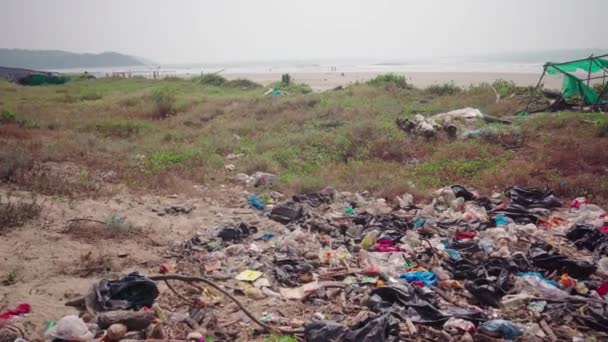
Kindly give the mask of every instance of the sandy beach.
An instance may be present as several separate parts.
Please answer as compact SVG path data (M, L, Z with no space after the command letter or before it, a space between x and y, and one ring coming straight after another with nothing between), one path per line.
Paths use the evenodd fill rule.
M460 86L464 87L485 82L491 82L500 78L514 82L518 85L525 86L536 85L540 74L526 73L503 73L469 72L396 72L396 74L405 75L409 81L417 87L422 88L427 87L433 84L439 84L451 81ZM313 73L290 73L293 78L298 82L308 83L315 91L322 91L334 88L338 86L345 86L357 82L363 82L385 72L347 72L343 73L339 72ZM266 85L281 79L281 73L226 73L222 75L229 79L244 78ZM546 77L544 81L545 88L549 88L560 89L562 80L561 77Z

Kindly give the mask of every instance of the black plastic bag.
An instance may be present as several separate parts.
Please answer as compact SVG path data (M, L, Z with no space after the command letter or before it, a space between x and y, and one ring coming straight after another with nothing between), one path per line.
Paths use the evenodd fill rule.
M239 241L253 234L257 233L258 230L257 227L249 225L243 222L233 226L223 226L217 236L225 242L232 241Z
M330 188L326 188L318 192L314 192L310 193L295 195L292 197L295 202L301 203L305 203L315 208L320 206L324 204L329 204L333 202L335 197L335 190Z
M544 243L534 243L531 247L528 253L528 257L532 262L534 266L551 271L557 270L564 273L568 273L571 277L578 278L587 278L596 271L597 267L589 262L573 259L569 257L558 253L550 244Z
M505 195L510 198L513 203L527 209L536 208L542 208L547 209L558 208L562 206L562 203L554 195L552 191L548 189L532 188L514 186L505 190Z
M304 337L306 341L317 342L390 342L399 340L399 328L398 321L388 314L384 314L377 317L370 318L356 325L352 329L332 321L312 321L306 324L304 329Z
M287 224L292 222L297 221L303 217L303 209L302 205L294 202L285 202L274 207L269 214L269 218L273 220L283 224Z
M584 311L582 315L575 315L575 319L581 323L595 330L601 331L608 332L608 309L606 305L602 305L601 307L587 307Z
M608 234L600 231L593 226L588 224L575 224L570 228L566 234L566 236L569 240L573 241L576 247L580 249L586 249L593 252L594 260L597 260L603 256L608 254Z
M94 307L94 311L128 310L129 309L139 310L143 307L151 307L159 294L157 286L155 282L136 272L135 272L116 280L108 280L104 279L94 285L93 290L95 302Z
M301 283L299 279L300 275L311 272L313 269L312 265L305 259L296 257L275 257L274 264L275 266L273 270L275 278L281 285L289 287L295 287L300 285Z
M493 217L501 215L506 216L512 219L516 223L521 225L530 224L528 223L538 224L539 218L536 214L521 206L513 203L512 202L509 206L503 209L493 211L489 214Z
M411 286L407 284L399 284L391 286L382 287L372 290L368 303L368 307L374 311L385 313L389 312L396 316L404 320L409 319L414 322L426 324L434 324L438 325L442 324L451 317L461 318L472 321L483 321L487 318L480 312L474 312L454 307L445 307L441 312L437 307L432 294L426 294L419 288Z
M475 195L471 192L467 190L464 186L458 185L453 185L449 188L451 188L457 198L463 197L462 198L466 201L470 201L474 199L475 199Z

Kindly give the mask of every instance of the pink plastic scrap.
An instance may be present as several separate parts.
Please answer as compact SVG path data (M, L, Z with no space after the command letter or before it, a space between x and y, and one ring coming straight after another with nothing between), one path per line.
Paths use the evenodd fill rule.
M399 252L400 250L392 241L388 240L379 240L374 249L378 252Z

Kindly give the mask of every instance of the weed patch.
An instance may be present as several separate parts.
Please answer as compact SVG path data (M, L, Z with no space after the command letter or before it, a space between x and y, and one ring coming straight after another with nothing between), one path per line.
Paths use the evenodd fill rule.
M228 87L246 90L254 89L263 87L259 84L247 79L236 79L229 81L225 82L224 86Z
M142 121L138 121L123 119L102 119L104 120L99 120L94 124L93 129L100 134L106 137L111 137L128 138L138 134L143 131L151 128L151 125L147 123Z
M145 171L150 174L154 174L168 169L181 164L193 157L195 153L191 151L160 151L152 154L145 162Z
M16 115L14 111L7 109L2 109L2 111L0 113L0 123L4 124L16 122Z
M227 81L224 77L218 74L205 74L201 76L196 78L195 77L195 81L202 85L211 86L218 86L218 87L223 85L228 82Z
M442 96L458 94L458 93L462 92L462 88L456 86L454 82L453 81L440 84L432 85L426 88L425 91L430 94L438 96Z
M21 226L31 220L37 218L40 214L42 207L34 197L29 200L19 199L17 200L11 199L10 194L6 196L0 196L0 234L5 233L8 228Z
M101 92L94 89L84 89L80 95L80 100L85 101L90 101L99 100L103 98L103 94Z
M407 82L405 76L391 73L379 75L374 78L369 80L367 84L374 86L383 86L388 84L392 84L402 89L413 89L414 87Z
M175 106L177 99L177 91L175 88L168 86L164 86L154 90L152 94L152 99L155 104L155 110L154 117L161 119L167 117L175 112Z
M2 144L0 147L0 181L7 181L11 180L18 170L30 169L33 164L33 161L30 155L26 151L21 148L17 146L8 145Z

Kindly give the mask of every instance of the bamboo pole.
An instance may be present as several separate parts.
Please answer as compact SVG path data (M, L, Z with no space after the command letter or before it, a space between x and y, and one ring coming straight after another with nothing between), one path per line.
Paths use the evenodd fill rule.
M544 65L543 70L543 72L536 86L533 91L527 104L524 110L525 113L528 113L529 107L536 96L538 90L542 83L542 81L546 73L547 67L547 65Z

